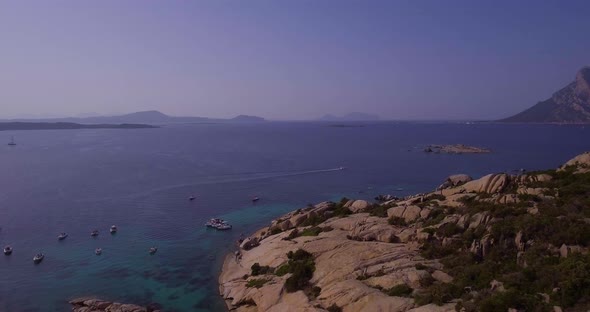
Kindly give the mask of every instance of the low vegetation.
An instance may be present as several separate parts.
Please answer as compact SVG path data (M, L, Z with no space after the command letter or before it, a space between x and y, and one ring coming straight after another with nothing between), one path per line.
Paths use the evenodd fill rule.
M300 290L308 290L310 286L309 282L313 276L315 269L315 262L312 254L302 249L298 249L296 252L290 251L287 255L288 259L289 259L287 263L279 267L276 271L276 275L281 276L291 272L291 276L285 281L285 288L287 292L294 292Z
M273 268L272 268L268 266L262 266L258 263L254 263L251 267L251 276L255 276L267 274L273 272Z
M441 259L446 272L453 276L453 282L446 284L435 281L413 292L417 305L432 303L443 304L453 299L460 299L456 311L506 311L510 308L525 311L551 311L554 305L575 311L587 309L590 305L590 254L586 251L590 244L590 173L576 174L570 169L563 171L547 171L554 179L547 182L536 182L526 187L540 187L554 190L555 198L532 195L519 195L517 203L499 204L484 196L471 197L467 196L462 199L463 206L457 209L457 213L471 215L484 212L493 220L486 226L467 228L455 223L448 223L432 230L438 239L432 239L423 244L421 255L428 259ZM449 213L441 208L435 208L424 225L437 225ZM567 257L560 256L559 249L563 245L572 246L585 252L568 254ZM487 245L485 255L471 250L474 242ZM503 284L504 291L491 290L492 281ZM515 192L516 186L509 184L505 192ZM530 214L528 208L536 207L538 212ZM443 244L443 238L452 238ZM521 237L521 242L516 241L517 236Z

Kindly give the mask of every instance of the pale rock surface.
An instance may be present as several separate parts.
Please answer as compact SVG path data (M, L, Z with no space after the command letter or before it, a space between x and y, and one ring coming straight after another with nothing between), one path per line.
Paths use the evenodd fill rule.
M461 186L466 192L485 193L493 194L502 191L509 181L509 176L506 174L489 174L479 179L468 182Z
M354 213L360 212L361 211L369 207L370 205L367 201L363 200L355 200L348 208Z
M584 153L579 155L570 160L563 165L559 170L561 171L565 170L565 168L569 166L573 166L577 167L577 168L575 172L577 173L581 173L590 172L590 152L586 152Z
M404 237L410 242L415 239L416 229L394 227L387 223L387 218L372 217L367 213L358 213L342 218L332 218L318 226L325 227L330 226L333 230L321 233L317 236L300 237L290 240L283 240L291 231L287 231L275 235L267 236L260 240L260 245L250 250L242 250L242 259L237 262L234 256L230 255L226 258L220 278L220 292L229 307L239 312L248 311L321 311L320 307L326 308L333 304L340 306L345 311L407 311L415 307L413 299L389 296L374 288L378 286L387 289L404 282L413 287L420 287L419 279L430 274L425 271L416 269L416 264L421 263L437 269L443 268L437 261L423 259L419 254L418 244L386 243L397 235ZM309 299L302 291L287 294L283 287L287 275L280 277L271 274L257 277L270 280L260 288L248 288L243 276L250 273L250 266L255 263L276 268L287 261L286 253L301 248L314 255L316 267L311 284L322 288L319 298ZM351 236L356 235L373 241L359 241L347 239ZM364 280L356 280L361 275L369 276ZM305 213L313 213L315 208ZM254 306L245 303L255 302Z

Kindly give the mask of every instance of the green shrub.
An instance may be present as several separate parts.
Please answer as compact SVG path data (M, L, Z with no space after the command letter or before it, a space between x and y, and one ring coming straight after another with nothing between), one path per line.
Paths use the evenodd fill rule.
M300 236L317 236L322 232L322 228L316 226L312 226L314 227L307 228L302 231L301 230Z
M246 287L250 287L260 288L266 283L270 280L268 279L252 279L247 281Z
M326 218L322 216L320 216L314 213L309 216L308 217L301 225L304 226L315 226L327 220L326 219Z
M389 208L389 207L381 205L373 205L373 207L369 209L369 214L372 216L383 217L387 217L387 211Z
M428 217L428 219L424 224L425 227L430 226L432 226L440 223L445 217L445 213L443 208L434 208L430 213Z
M463 229L455 223L446 223L438 228L436 231L436 235L443 237L451 237L454 235L459 234L463 232Z
M404 218L392 216L388 219L388 223L391 225L400 226L406 226L407 224Z
M290 251L287 255L289 261L287 265L288 269L279 268L282 274L286 270L292 274L285 282L285 288L287 292L293 292L304 289L309 286L309 281L313 277L313 273L315 270L315 263L313 259L313 255L302 249L298 249L296 252Z
M407 297L412 294L413 290L412 288L405 284L401 284L393 287L386 291L385 292L387 295L392 296L403 297Z
M290 272L290 268L288 264L284 264L277 268L276 272L275 270L275 275L279 276L283 276L289 273Z
M272 271L272 268L268 266L260 266L260 264L258 263L254 263L251 267L251 275L254 276L262 275L273 272Z

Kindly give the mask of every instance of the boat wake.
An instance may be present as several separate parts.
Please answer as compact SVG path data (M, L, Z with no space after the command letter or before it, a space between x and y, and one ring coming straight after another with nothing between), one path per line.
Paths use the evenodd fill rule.
M235 183L260 180L306 175L317 174L341 171L345 169L344 167L337 167L339 168L318 169L314 170L294 171L255 172L218 175L200 176L196 176L195 179L199 181L169 185L153 188L145 191L117 196L113 196L97 198L88 198L76 200L79 202L86 202L107 201L117 199L134 198L148 196L154 193L169 191L176 189L202 185L218 184L223 183Z

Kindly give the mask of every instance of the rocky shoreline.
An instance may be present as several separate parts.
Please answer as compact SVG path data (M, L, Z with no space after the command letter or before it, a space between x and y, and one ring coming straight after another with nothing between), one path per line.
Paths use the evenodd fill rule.
M465 175L453 175L434 191L375 204L362 200L343 200L337 203L325 202L299 209L273 220L269 226L259 230L241 242L237 252L226 257L219 277L220 293L230 311L388 311L437 312L456 311L457 306L466 311L476 311L483 301L503 295L503 282L494 279L486 280L478 286L465 282L461 272L453 272L451 265L441 262L441 258L452 259L453 253L476 260L464 263L477 267L486 261L476 259L485 259L500 243L493 228L502 223L507 212L496 212L504 207L517 210L520 216L536 218L542 208L539 203L556 200L559 192L548 187L561 170L567 170L568 174L584 174L590 166L590 154L585 153L569 161L567 165L551 173L532 173L517 175L491 174L475 180ZM500 245L514 252L516 264L523 265L526 252L534 252L532 238L527 241L524 237L533 235L521 231ZM563 245L547 245L548 252L558 260L574 252L586 254L589 248L564 241ZM554 295L544 293L538 304L553 305L554 311L561 311L558 299L549 301ZM514 311L521 311L517 303L505 303L515 305Z
M68 302L72 305L72 311L77 312L160 312L159 305L155 304L149 305L146 307L130 304L125 304L101 300L93 298L84 297L80 298L74 299Z

